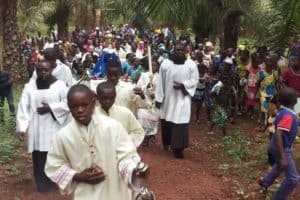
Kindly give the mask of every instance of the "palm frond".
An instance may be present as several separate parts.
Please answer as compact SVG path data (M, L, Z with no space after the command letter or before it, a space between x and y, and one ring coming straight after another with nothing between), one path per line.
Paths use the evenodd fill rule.
M47 1L37 1L35 5L25 4L29 2L24 1L20 1L19 5L18 6L18 21L19 27L21 32L29 33L38 30L38 26L42 23L43 23L45 19L53 13L55 8L54 3L55 2Z
M295 37L299 34L300 30L299 16L300 8L300 1L296 0L281 0L283 1L276 0L272 0L269 8L271 12L267 15L265 20L263 20L263 24L266 28L265 27L265 32L261 38L258 41L267 45L272 49L278 48L283 52L289 47Z

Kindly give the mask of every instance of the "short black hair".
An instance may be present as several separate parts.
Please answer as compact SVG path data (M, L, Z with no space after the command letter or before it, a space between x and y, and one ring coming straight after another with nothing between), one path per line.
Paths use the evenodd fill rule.
M103 89L111 89L115 90L115 85L112 83L107 81L105 82L99 83L96 90L97 91L97 95L99 95Z
M106 69L112 68L116 68L120 69L121 72L121 63L119 61L115 60L108 60L106 63Z
M277 94L275 95L270 99L270 103L272 103L276 105L280 104L279 103L279 99Z
M47 60L52 60L57 59L57 50L54 48L46 48L43 52L44 58Z
M81 84L75 84L77 85L73 85L69 90L67 96L67 100L69 100L74 94L78 92L82 92L87 94L92 97L93 95L94 97L94 93L90 90L90 88L85 85Z
M297 93L294 89L289 87L284 87L286 88L282 88L279 93L279 103L284 106L289 107L294 106L297 102Z

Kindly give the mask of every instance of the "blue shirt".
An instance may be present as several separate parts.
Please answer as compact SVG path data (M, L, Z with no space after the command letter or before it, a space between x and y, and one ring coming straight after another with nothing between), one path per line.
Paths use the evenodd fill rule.
M298 119L296 114L290 109L282 106L279 111L275 119L275 126L276 130L280 130L283 131L282 137L283 141L283 147L286 148L291 148L297 134L299 122L299 119Z

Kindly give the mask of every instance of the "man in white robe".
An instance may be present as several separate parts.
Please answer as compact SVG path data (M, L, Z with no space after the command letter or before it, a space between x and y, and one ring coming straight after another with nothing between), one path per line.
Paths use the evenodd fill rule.
M70 88L67 98L70 109L73 116L74 120L56 134L53 147L48 154L45 172L59 187L63 194L73 194L73 200L98 200L102 199L109 200L119 199L126 200L131 200L132 193L128 186L134 185L138 177L137 170L137 166L140 161L140 158L136 151L136 149L129 136L120 123L113 119L105 116L94 111L95 105L94 95L86 85L76 85Z
M185 46L178 44L169 59L166 60L161 64L160 69L155 96L156 105L160 108L160 112L162 131L162 140L165 151L171 146L175 157L178 158L183 158L183 152L184 148L188 147L188 125L190 121L191 109L191 98L194 94L198 81L199 76L196 64L191 60L185 58Z
M66 123L69 116L69 110L65 103L67 89L64 83L51 75L52 71L52 68L49 62L45 61L39 63L36 69L37 71L37 79L26 84L23 90L21 98L18 107L16 119L18 136L22 141L26 132L28 133L28 152L32 153L34 174L37 185L38 192L45 192L52 188L53 184L47 177L43 171L45 165L47 153L52 144L52 138L57 131Z
M53 68L52 75L58 79L59 80L65 83L67 87L71 87L73 84L73 78L72 73L70 68L59 60L57 58L57 53L55 49L53 48L46 48L43 53L46 60L48 60L51 64ZM34 71L30 81L35 81L37 77L36 71Z
M128 108L121 106L115 105L116 91L115 87L112 83L108 82L102 82L104 83L100 83L97 87L97 98L101 106L97 106L97 111L120 122L128 133L136 147L138 147L142 142L145 136L144 131L142 127L139 122L133 114Z

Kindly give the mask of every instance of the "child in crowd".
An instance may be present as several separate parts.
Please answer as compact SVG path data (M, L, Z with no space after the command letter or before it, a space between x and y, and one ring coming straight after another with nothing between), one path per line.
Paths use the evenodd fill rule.
M275 133L275 122L276 116L280 107L278 100L278 96L276 95L270 100L269 105L268 114L268 118L266 126L267 131L269 134L269 141L271 141L272 137ZM271 152L268 151L268 163L272 166L275 162L274 158L272 156Z
M218 82L213 88L211 92L211 96L213 97L214 101L214 111L212 119L212 121L208 134L214 134L213 129L214 125L215 125L219 126L222 130L224 136L226 136L227 132L226 130L228 122L228 108L231 110L234 106L233 102L235 97L235 93L233 88L231 80L227 78L223 80L220 80L223 82Z
M219 80L216 70L213 66L210 66L208 69L208 79L205 90L204 102L206 107L208 121L211 122L211 111L213 108L213 102L210 93L213 87L217 84Z
M276 116L275 123L275 133L272 137L271 142L269 146L269 152L273 157L275 161L271 171L264 177L259 180L259 185L265 189L269 188L283 171L285 174L285 179L282 181L280 186L273 196L272 200L280 200L287 199L288 197L296 187L299 182L299 177L295 163L292 154L292 146L294 142L298 130L299 120L297 114L293 110L294 107L297 101L297 94L295 90L287 87L282 89L279 93L279 102L281 106Z
M254 107L256 103L257 85L257 77L260 70L259 65L259 59L257 54L255 53L254 52L251 56L252 63L248 70L247 77L247 86L246 90L247 98L246 103L248 107L248 111L251 119L254 119Z
M265 68L260 71L258 75L257 87L257 91L259 91L260 97L260 115L259 119L260 127L260 131L263 131L266 123L267 118L267 113L269 109L269 100L275 95L276 91L276 84L277 78L275 74L273 72L273 68L276 64L271 57L267 57L265 60Z
M196 122L199 123L200 123L199 116L201 107L204 101L205 97L205 91L208 80L209 77L207 73L207 69L206 65L202 64L198 64L199 78L199 79L195 93L193 99L196 105Z
M245 110L246 94L245 90L247 81L247 73L249 62L249 56L250 58L249 52L248 50L244 50L239 52L239 58L237 61L237 72L239 80L237 86L237 95L238 115L241 115L243 110Z
M233 69L233 60L231 57L227 57L223 62L222 64L222 68L220 70L219 68L220 74L220 80L222 80L222 82L226 79L228 79L228 81L226 82L230 83L230 87L233 89L234 93L234 97L232 97L232 106L230 110L230 116L229 120L233 125L234 121L235 105L236 104L235 97L237 84L238 80L238 76L236 72Z

